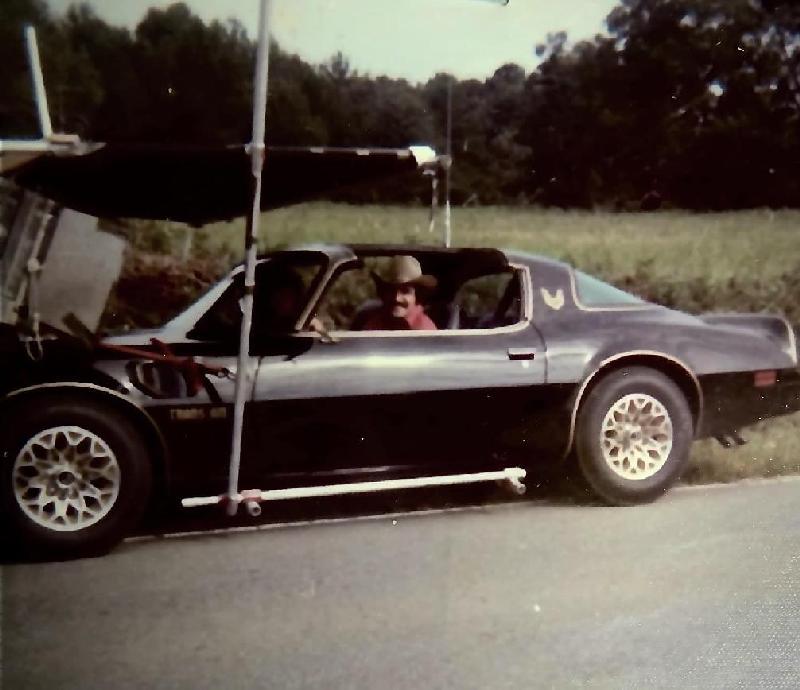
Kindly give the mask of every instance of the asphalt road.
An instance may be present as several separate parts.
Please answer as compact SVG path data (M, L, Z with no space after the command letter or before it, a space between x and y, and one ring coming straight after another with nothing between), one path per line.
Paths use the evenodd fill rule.
M425 690L475 688L800 688L800 481L776 481L675 491L654 505L623 509L571 505L549 501L517 502L443 513L421 513L229 533L127 542L105 558L72 562L7 565L3 571L3 688L91 689L377 688Z

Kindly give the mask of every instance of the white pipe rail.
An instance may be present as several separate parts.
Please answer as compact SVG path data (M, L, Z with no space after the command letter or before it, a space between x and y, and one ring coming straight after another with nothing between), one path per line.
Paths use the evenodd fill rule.
M439 476L431 476L317 486L288 488L284 489L244 491L233 495L227 494L205 497L183 498L182 507L196 507L208 505L215 505L228 501L234 502L234 504L316 497L334 496L437 486L459 485L495 481L507 481L519 494L525 490L520 481L526 477L526 472L523 468L513 467L498 471L491 471L476 473Z

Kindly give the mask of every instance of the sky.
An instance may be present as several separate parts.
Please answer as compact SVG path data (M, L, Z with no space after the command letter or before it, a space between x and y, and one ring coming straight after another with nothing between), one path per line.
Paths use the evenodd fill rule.
M551 32L566 30L571 41L589 38L605 30L604 19L617 0L512 0L504 7L485 0L273 0L270 31L284 49L297 54L312 65L325 62L339 50L348 57L351 67L359 71L408 79L413 82L424 81L437 72L447 71L461 78L484 78L505 62L515 62L530 72L538 63L533 49ZM251 37L257 36L259 0L185 0L191 10L205 20L235 18L242 22ZM151 0L88 0L98 15L109 23L134 28L149 6L165 7L171 3ZM55 13L63 13L74 0L47 0Z

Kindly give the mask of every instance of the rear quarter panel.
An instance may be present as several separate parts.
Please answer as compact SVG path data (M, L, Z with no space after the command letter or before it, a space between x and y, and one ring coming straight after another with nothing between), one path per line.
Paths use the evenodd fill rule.
M547 430L551 440L542 444L541 451L550 455L560 446L564 455L571 445L577 409L587 390L607 372L629 363L651 363L658 368L663 361L666 370L690 382L689 388L700 389L695 431L698 436L707 436L732 430L787 409L785 395L754 387L754 372L776 369L785 380L797 375L795 361L780 343L764 334L705 322L696 317L652 304L585 308L576 297L574 277L569 267L563 264L533 261L531 265L534 295L534 320L546 344L548 406L539 425Z

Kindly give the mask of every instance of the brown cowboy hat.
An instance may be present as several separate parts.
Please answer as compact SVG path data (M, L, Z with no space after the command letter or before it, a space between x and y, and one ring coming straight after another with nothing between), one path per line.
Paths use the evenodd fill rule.
M410 255L396 255L391 257L387 265L381 270L380 274L373 272L373 278L380 286L393 286L410 285L430 289L436 288L437 280L434 276L423 274L420 262L414 257Z

